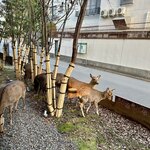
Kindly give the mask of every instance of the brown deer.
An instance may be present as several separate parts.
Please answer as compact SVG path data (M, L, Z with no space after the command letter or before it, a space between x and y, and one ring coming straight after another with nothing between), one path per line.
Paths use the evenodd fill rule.
M98 105L98 103L103 100L105 99L112 100L113 94L113 90L115 89L110 90L108 87L105 91L102 92L91 88L86 88L88 87L81 89L80 90L79 95L78 99L79 97L79 104L83 117L85 117L83 109L84 105L88 102L89 102L89 105L87 109L86 108L86 112L87 114L91 106L91 103L95 103L94 104L96 108L96 112L99 116Z
M25 110L25 101L26 87L24 83L25 82L19 81L13 81L11 82L4 87L2 88L0 88L0 95L1 93L0 100L0 124L1 122L0 127L0 132L3 132L4 120L4 116L3 118L4 111L6 107L9 107L10 111L10 123L12 126L12 113L14 105L15 105L15 110L17 110L18 103L20 98L24 99L23 100L24 108Z
M43 74L38 74L34 79L34 87L35 93L40 93L41 90L44 94L46 91L46 73L41 73ZM56 82L56 86L59 87L60 87L61 81L64 75L65 74L59 73L57 73ZM52 72L51 74L53 75Z
M90 73L91 81L88 83L86 83L78 80L72 77L69 78L68 85L68 97L69 99L73 98L77 98L79 95L78 96L80 89L83 89L85 87L94 88L95 85L99 84L99 82L101 75L95 76L94 76L91 74Z

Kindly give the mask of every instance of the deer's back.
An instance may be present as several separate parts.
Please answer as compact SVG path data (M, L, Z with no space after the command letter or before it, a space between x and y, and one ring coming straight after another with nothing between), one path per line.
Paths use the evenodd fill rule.
M97 90L90 87L88 87L80 89L78 97L79 96L88 99L88 101L93 102L94 101L98 101L96 102L100 101L101 97L101 92Z
M80 81L72 77L71 76L68 82L68 87L71 88L77 88L78 89L82 86L84 86L89 85L87 83Z
M13 82L9 84L3 89L2 93L0 106L6 107L11 105L17 101L24 95L25 95L26 88L25 84L21 81L13 81Z

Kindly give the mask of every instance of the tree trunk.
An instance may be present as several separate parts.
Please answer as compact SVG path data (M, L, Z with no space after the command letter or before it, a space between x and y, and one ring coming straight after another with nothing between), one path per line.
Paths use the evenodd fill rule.
M52 81L53 95L54 107L56 110L56 104L57 106L56 101L56 85L55 84L58 71L58 69L60 58L60 52L62 40L63 35L66 23L70 13L74 5L75 1L73 2L72 3L70 8L66 13L65 18L63 22L63 25L60 38L59 43L58 51L57 52L56 59L54 67L53 76Z
M46 20L47 16L47 12L45 4L46 3L45 0L41 0L42 5L43 21L43 31L44 43L46 54L46 71L47 87L47 102L48 106L47 106L51 114L51 116L54 116L54 110L52 100L52 85L51 80L50 65L50 55L48 47L48 39L47 26L47 22Z
M65 96L67 85L68 80L75 66L75 63L77 55L77 44L79 36L80 31L82 24L85 14L88 0L84 0L82 5L81 7L80 14L79 14L75 29L74 37L73 42L73 51L71 61L66 72L61 84L59 97L58 98L58 102L56 114L56 117L60 117L62 115L62 111L64 103Z

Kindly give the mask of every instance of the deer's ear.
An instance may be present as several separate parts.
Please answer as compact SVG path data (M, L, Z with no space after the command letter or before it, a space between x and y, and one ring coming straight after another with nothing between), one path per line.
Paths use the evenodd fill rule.
M112 91L116 90L114 89L110 90Z
M109 88L107 88L106 91L109 91Z
M96 76L98 77L98 79L102 76L100 75Z
M92 74L90 72L90 77L93 78Z

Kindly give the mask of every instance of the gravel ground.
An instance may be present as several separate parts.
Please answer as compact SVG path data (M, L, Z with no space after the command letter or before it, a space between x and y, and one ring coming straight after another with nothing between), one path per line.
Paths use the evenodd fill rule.
M31 149L38 150L75 150L77 149L75 144L67 140L63 135L59 134L53 123L49 120L43 117L42 113L43 109L41 105L44 103L39 102L28 97L26 101L26 111L22 110L22 101L19 102L18 111L14 113L13 120L13 126L9 126L9 119L8 110L6 110L4 116L5 114L6 119L5 120L5 127L7 130L5 133L0 135L0 150L33 150Z
M100 132L105 138L107 142L107 146L106 148L106 144L102 144L98 145L98 149L103 150L145 150L150 150L150 130L149 130L141 125L120 115L109 110L104 108L100 108L99 110L101 115L101 124L97 125L96 124L97 128Z
M9 119L8 110L5 111L5 127L7 130L5 133L0 135L0 150L76 150L78 149L74 142L74 138L66 134L59 134L55 126L56 120L51 117L47 118L43 117L43 113L45 106L44 102L38 99L28 92L26 102L26 111L22 110L22 101L19 102L19 110L16 112L14 112L13 121L13 126L9 126ZM95 115L95 108L91 108L89 113L86 117L86 122L82 125L93 130L92 133L97 138L99 138L99 142L97 144L97 149L100 150L150 150L150 131L146 128L139 124L113 112L101 107L99 109L100 116ZM75 107L74 104L68 104L67 110L61 119L65 121L71 121L75 122L76 119L82 119L80 109ZM84 138L85 133L77 130L71 134L78 138ZM73 113L76 109L78 113ZM70 141L68 137L72 139ZM94 149L88 149L91 150L96 150ZM79 123L77 121L75 124Z

